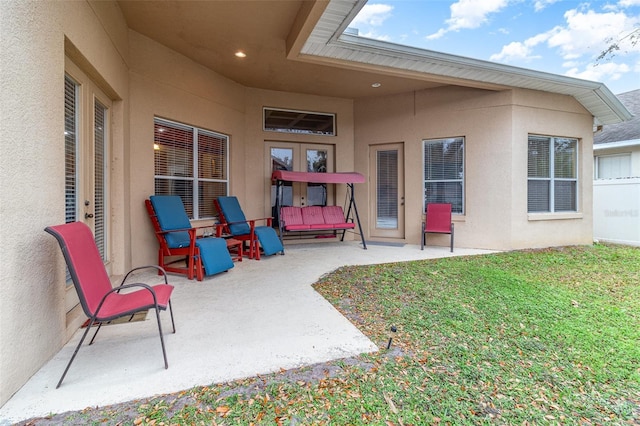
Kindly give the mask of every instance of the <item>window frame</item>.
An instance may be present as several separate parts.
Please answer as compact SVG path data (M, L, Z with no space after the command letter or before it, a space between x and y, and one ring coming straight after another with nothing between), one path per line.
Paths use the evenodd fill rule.
M262 122L263 126L263 131L267 132L271 132L291 134L312 135L331 137L337 136L336 119L336 113L330 113L291 109L270 107L264 106L263 109L263 118ZM302 129L297 130L293 128L289 128L276 126L272 127L267 127L267 112L269 111L298 114L299 115L311 115L324 116L331 119L331 132L327 132L315 131L311 129L304 130Z
M527 139L527 213L531 215L563 215L580 213L580 175L579 171L580 159L580 139L573 137L555 136L536 134L528 134ZM532 138L548 139L549 145L549 152L548 163L549 175L546 177L530 176L530 157L529 144ZM575 143L575 151L573 169L575 174L574 178L556 177L556 149L555 145L558 140L569 140ZM549 210L529 210L529 196L530 198L529 183L533 181L544 181L549 182L548 202ZM575 210L556 210L556 182L575 182L575 199L571 201L575 204Z
M458 211L452 202L452 215L464 216L466 213L466 193L465 189L466 181L466 136L454 136L452 137L448 137L428 139L422 139L422 184L422 199L423 213L426 212L427 197L426 193L427 189L427 183L451 183L460 182L460 211ZM427 165L427 160L426 145L431 144L444 143L448 141L454 142L457 140L461 140L462 146L462 157L459 163L456 167L460 167L462 176L458 179L427 179L426 173Z
M157 174L155 155L154 156L154 195L156 192L157 185L159 181L175 181L179 180L191 183L192 213L189 218L195 220L214 219L216 215L212 209L211 216L200 215L200 183L222 183L224 188L224 193L219 195L228 195L230 182L229 176L230 154L229 156L230 140L229 135L203 128L155 116L153 121L154 131L154 153L156 149L156 137L155 135L157 126L165 126L193 133L189 148L191 149L190 159L192 168L189 175L182 179L177 179L172 175L167 175ZM210 178L200 177L200 168L199 155L200 157L199 142L199 135L206 135L212 137L219 138L224 140L223 167L223 178ZM213 210L213 200L211 200L211 207ZM181 195L179 194L168 193L172 195ZM169 165L178 163L166 163ZM165 193L157 195L168 195Z

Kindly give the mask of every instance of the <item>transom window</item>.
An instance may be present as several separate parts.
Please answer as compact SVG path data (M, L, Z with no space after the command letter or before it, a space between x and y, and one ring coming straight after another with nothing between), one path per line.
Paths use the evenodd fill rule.
M444 139L423 140L424 150L424 204L431 203L451 203L453 213L464 214L464 136Z
M154 125L155 195L177 195L181 197L190 218L195 219L211 218L215 215L213 203L215 197L228 195L228 148L229 138L225 135L191 126L158 118L154 118Z
M569 138L530 135L528 139L528 212L532 213L539 212L577 212L577 159L578 140Z
M335 114L270 108L263 108L264 120L264 130L278 132L307 134L335 136Z

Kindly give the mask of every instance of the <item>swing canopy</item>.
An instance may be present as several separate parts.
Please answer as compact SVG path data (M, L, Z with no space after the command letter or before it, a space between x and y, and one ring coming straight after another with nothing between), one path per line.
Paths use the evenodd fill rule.
M315 183L328 183L337 184L342 183L346 184L355 183L365 183L365 178L362 174L355 172L322 173L312 172L304 172L279 170L272 173L272 180L281 181Z
M365 178L362 174L355 172L321 173L315 172L302 172L280 170L272 172L272 181L276 181L276 213L280 229L281 240L286 230L294 230L299 231L303 230L312 231L323 229L341 230L343 241L346 229L353 229L356 225L359 232L364 250L367 248L360 221L354 194L354 183L365 183ZM345 216L341 207L337 206L329 206L321 207L317 206L299 207L282 206L282 182L298 182L328 184L347 184L349 196L349 205ZM341 219L337 219L336 209L340 210ZM298 219L296 225L292 225L293 219ZM290 226L283 226L283 222L288 222ZM353 212L354 219L348 222Z

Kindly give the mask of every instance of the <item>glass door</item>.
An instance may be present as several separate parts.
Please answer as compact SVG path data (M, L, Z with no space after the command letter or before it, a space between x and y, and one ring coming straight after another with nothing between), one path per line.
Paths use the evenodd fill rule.
M284 142L267 142L265 156L269 164L266 168L269 174L271 211L269 214L275 217L276 187L275 182L271 182L270 177L272 172L278 170L296 171L322 173L333 172L333 155L334 149L332 145L309 144ZM281 206L330 205L334 203L334 193L333 188L327 188L326 184L291 182L285 182L282 186L282 193Z
M108 156L110 117L110 100L77 66L67 58L65 66L65 124L64 135L65 157L65 222L83 221L92 229L98 249L104 262L108 265L109 256L108 251ZM73 309L79 302L69 275L67 273L65 303L67 312Z
M403 143L370 146L370 170L372 170L372 181L370 187L370 198L371 202L370 211L372 215L370 222L370 232L372 237L404 238L404 196Z

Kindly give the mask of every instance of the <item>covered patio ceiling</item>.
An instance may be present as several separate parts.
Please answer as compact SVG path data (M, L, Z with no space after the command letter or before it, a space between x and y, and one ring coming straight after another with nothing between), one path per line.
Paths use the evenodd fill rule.
M129 28L244 86L269 90L354 99L408 92L449 85L454 85L492 90L523 88L572 96L593 114L596 124L612 124L631 119L632 115L604 84L394 44L343 33L353 18L364 5L367 0L247 0L185 1L175 0L157 1L118 0L119 5ZM234 54L241 50L247 56L240 58Z
M119 5L130 28L180 53L198 63L244 86L263 89L353 99L426 89L444 85L444 81L394 75L390 72L386 72L347 68L343 65L311 63L298 60L296 50L300 48L328 5L328 1L291 0L261 1L140 1L120 0ZM244 58L235 57L236 51L242 51L248 55ZM380 83L379 87L373 88L372 83Z

